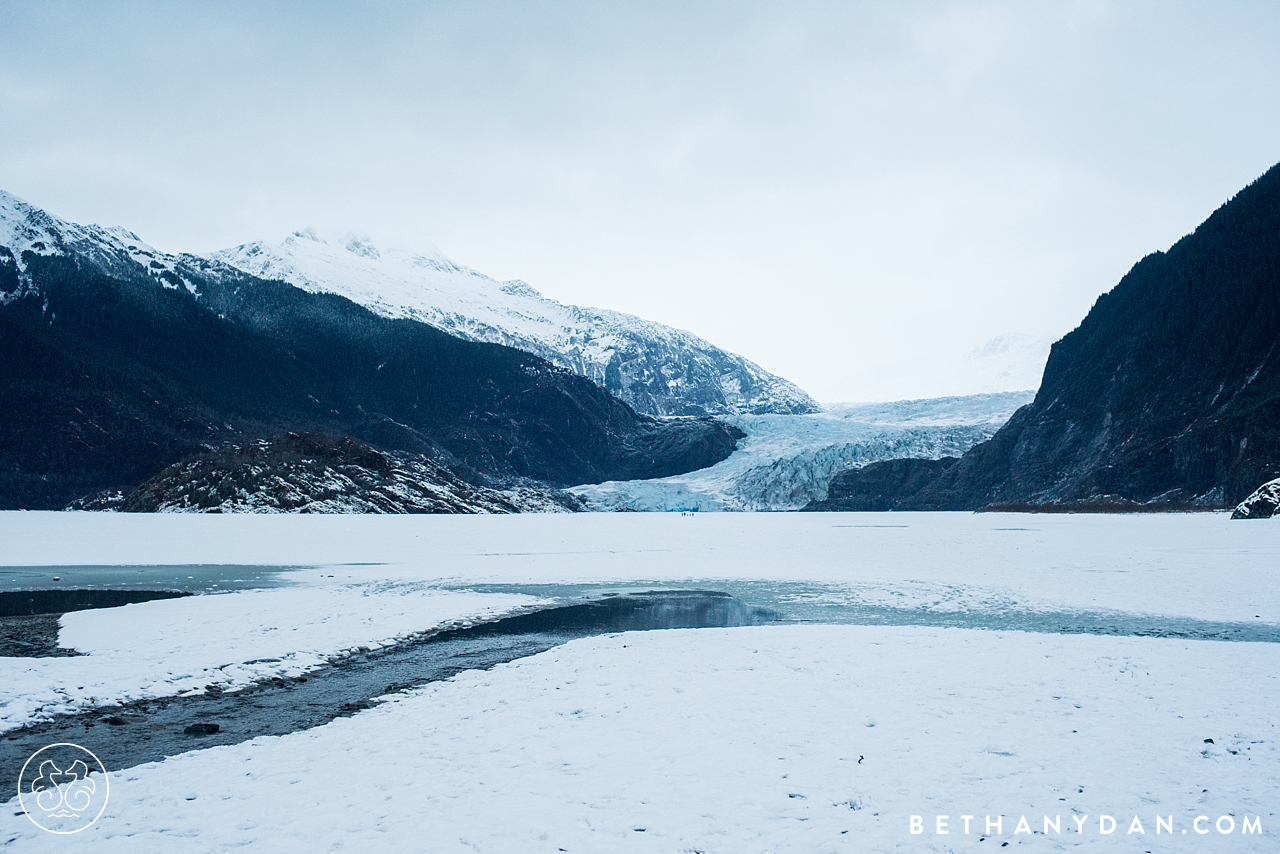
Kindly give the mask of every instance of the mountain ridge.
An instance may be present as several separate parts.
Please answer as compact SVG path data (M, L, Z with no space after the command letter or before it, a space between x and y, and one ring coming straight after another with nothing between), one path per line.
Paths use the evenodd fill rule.
M1240 191L1166 251L1150 253L1135 264L1114 288L1100 296L1078 327L1053 345L1036 398L991 438L949 464L879 463L834 477L825 509L967 510L980 509L1202 509L1230 507L1280 473L1280 168L1278 164Z
M558 487L613 478L660 476L712 464L732 452L735 431L708 418L659 421L639 414L595 384L521 350L462 340L418 321L383 318L337 295L308 293L283 282L263 280L209 258L159 253L128 231L67 223L6 193L0 196L0 357L7 369L0 377L0 508L56 509L101 490L127 490L181 459L236 444L294 432L348 436L383 451L426 455L466 480L499 487L532 480Z
M309 291L337 293L388 317L406 317L425 322L465 339L514 346L595 381L646 415L800 414L822 410L802 389L740 356L717 347L689 332L617 311L563 304L548 298L521 279L502 282L452 261L436 250L420 253L380 250L363 237L330 242L309 229L294 232L276 246L258 241L212 253L207 256L263 278L279 279Z

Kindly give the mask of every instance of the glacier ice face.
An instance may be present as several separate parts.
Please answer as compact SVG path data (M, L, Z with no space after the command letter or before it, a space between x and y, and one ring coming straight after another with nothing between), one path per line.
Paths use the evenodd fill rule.
M278 245L255 242L214 253L211 257L262 278L281 280L310 291L340 294L387 317L419 319L464 339L514 346L595 381L642 413L659 416L700 415L796 414L817 412L821 409L803 390L742 357L719 348L690 333L620 312L563 304L547 298L523 281L501 282L453 262L433 248L425 252L381 251L361 237L328 242L309 229L293 233Z
M882 460L907 457L932 458L961 455L975 444L991 437L1016 409L1032 400L1034 391L883 403L830 405L825 412L801 415L741 415L724 418L746 434L733 454L717 465L683 475L652 480L618 481L575 487L569 490L584 500L590 509L604 511L709 511L798 510L814 500L825 500L829 482L836 473Z

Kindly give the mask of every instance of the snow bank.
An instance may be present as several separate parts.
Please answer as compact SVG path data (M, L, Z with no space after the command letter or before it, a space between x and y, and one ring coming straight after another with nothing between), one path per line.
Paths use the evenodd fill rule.
M653 852L979 851L1027 842L1038 850L1092 850L1103 841L1128 851L1164 850L1170 842L1156 836L1155 816L1172 817L1176 839L1194 851L1262 851L1274 847L1279 793L1280 646L879 627L789 627L633 633L584 640L486 672L472 672L312 731L199 752L114 774L108 813L79 840L99 852L265 850L429 850L435 852ZM40 832L12 808L0 815L0 837L27 851L62 851L67 841ZM1235 835L1182 835L1198 815L1234 817ZM1062 832L1040 839L1044 815L1061 818ZM1114 816L1119 826L1111 838L1098 835L1100 814ZM1262 836L1239 834L1244 817L1260 819ZM986 816L1003 815L1001 834L985 833ZM921 815L928 833L910 834L910 816ZM948 836L934 835L937 815L948 816ZM1023 815L1036 835L1014 833ZM1137 815L1145 834L1125 834ZM1077 835L1071 816L1089 816ZM975 816L966 836L961 815Z
M86 653L83 657L49 658L0 658L0 731L20 726L35 718L96 706L203 690L209 685L231 690L271 676L297 676L335 656L359 647L376 648L401 638L439 626L490 618L536 601L532 597L443 591L405 584L331 584L246 591L149 602L114 608L67 613L61 619L60 645Z

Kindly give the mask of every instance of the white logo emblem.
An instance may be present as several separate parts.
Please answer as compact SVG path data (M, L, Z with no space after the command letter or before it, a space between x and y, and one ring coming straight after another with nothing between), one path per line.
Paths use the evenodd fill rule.
M75 744L57 743L45 747L33 754L24 765L19 778L19 798L21 806L31 821L44 830L57 834L70 834L84 830L96 821L105 809L109 792L109 782L105 767L92 752Z

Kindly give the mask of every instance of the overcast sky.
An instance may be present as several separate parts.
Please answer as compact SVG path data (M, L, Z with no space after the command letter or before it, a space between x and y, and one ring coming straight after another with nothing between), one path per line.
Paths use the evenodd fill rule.
M969 391L955 369L966 353L1006 331L1061 336L1144 254L1168 246L1280 158L1280 3L1255 3L509 3L23 3L0 0L0 186L71 221L124 225L163 250L203 252L312 226L406 248L435 245L452 258L499 278L522 278L557 300L620 309L688 329L795 381L821 400L893 399Z

